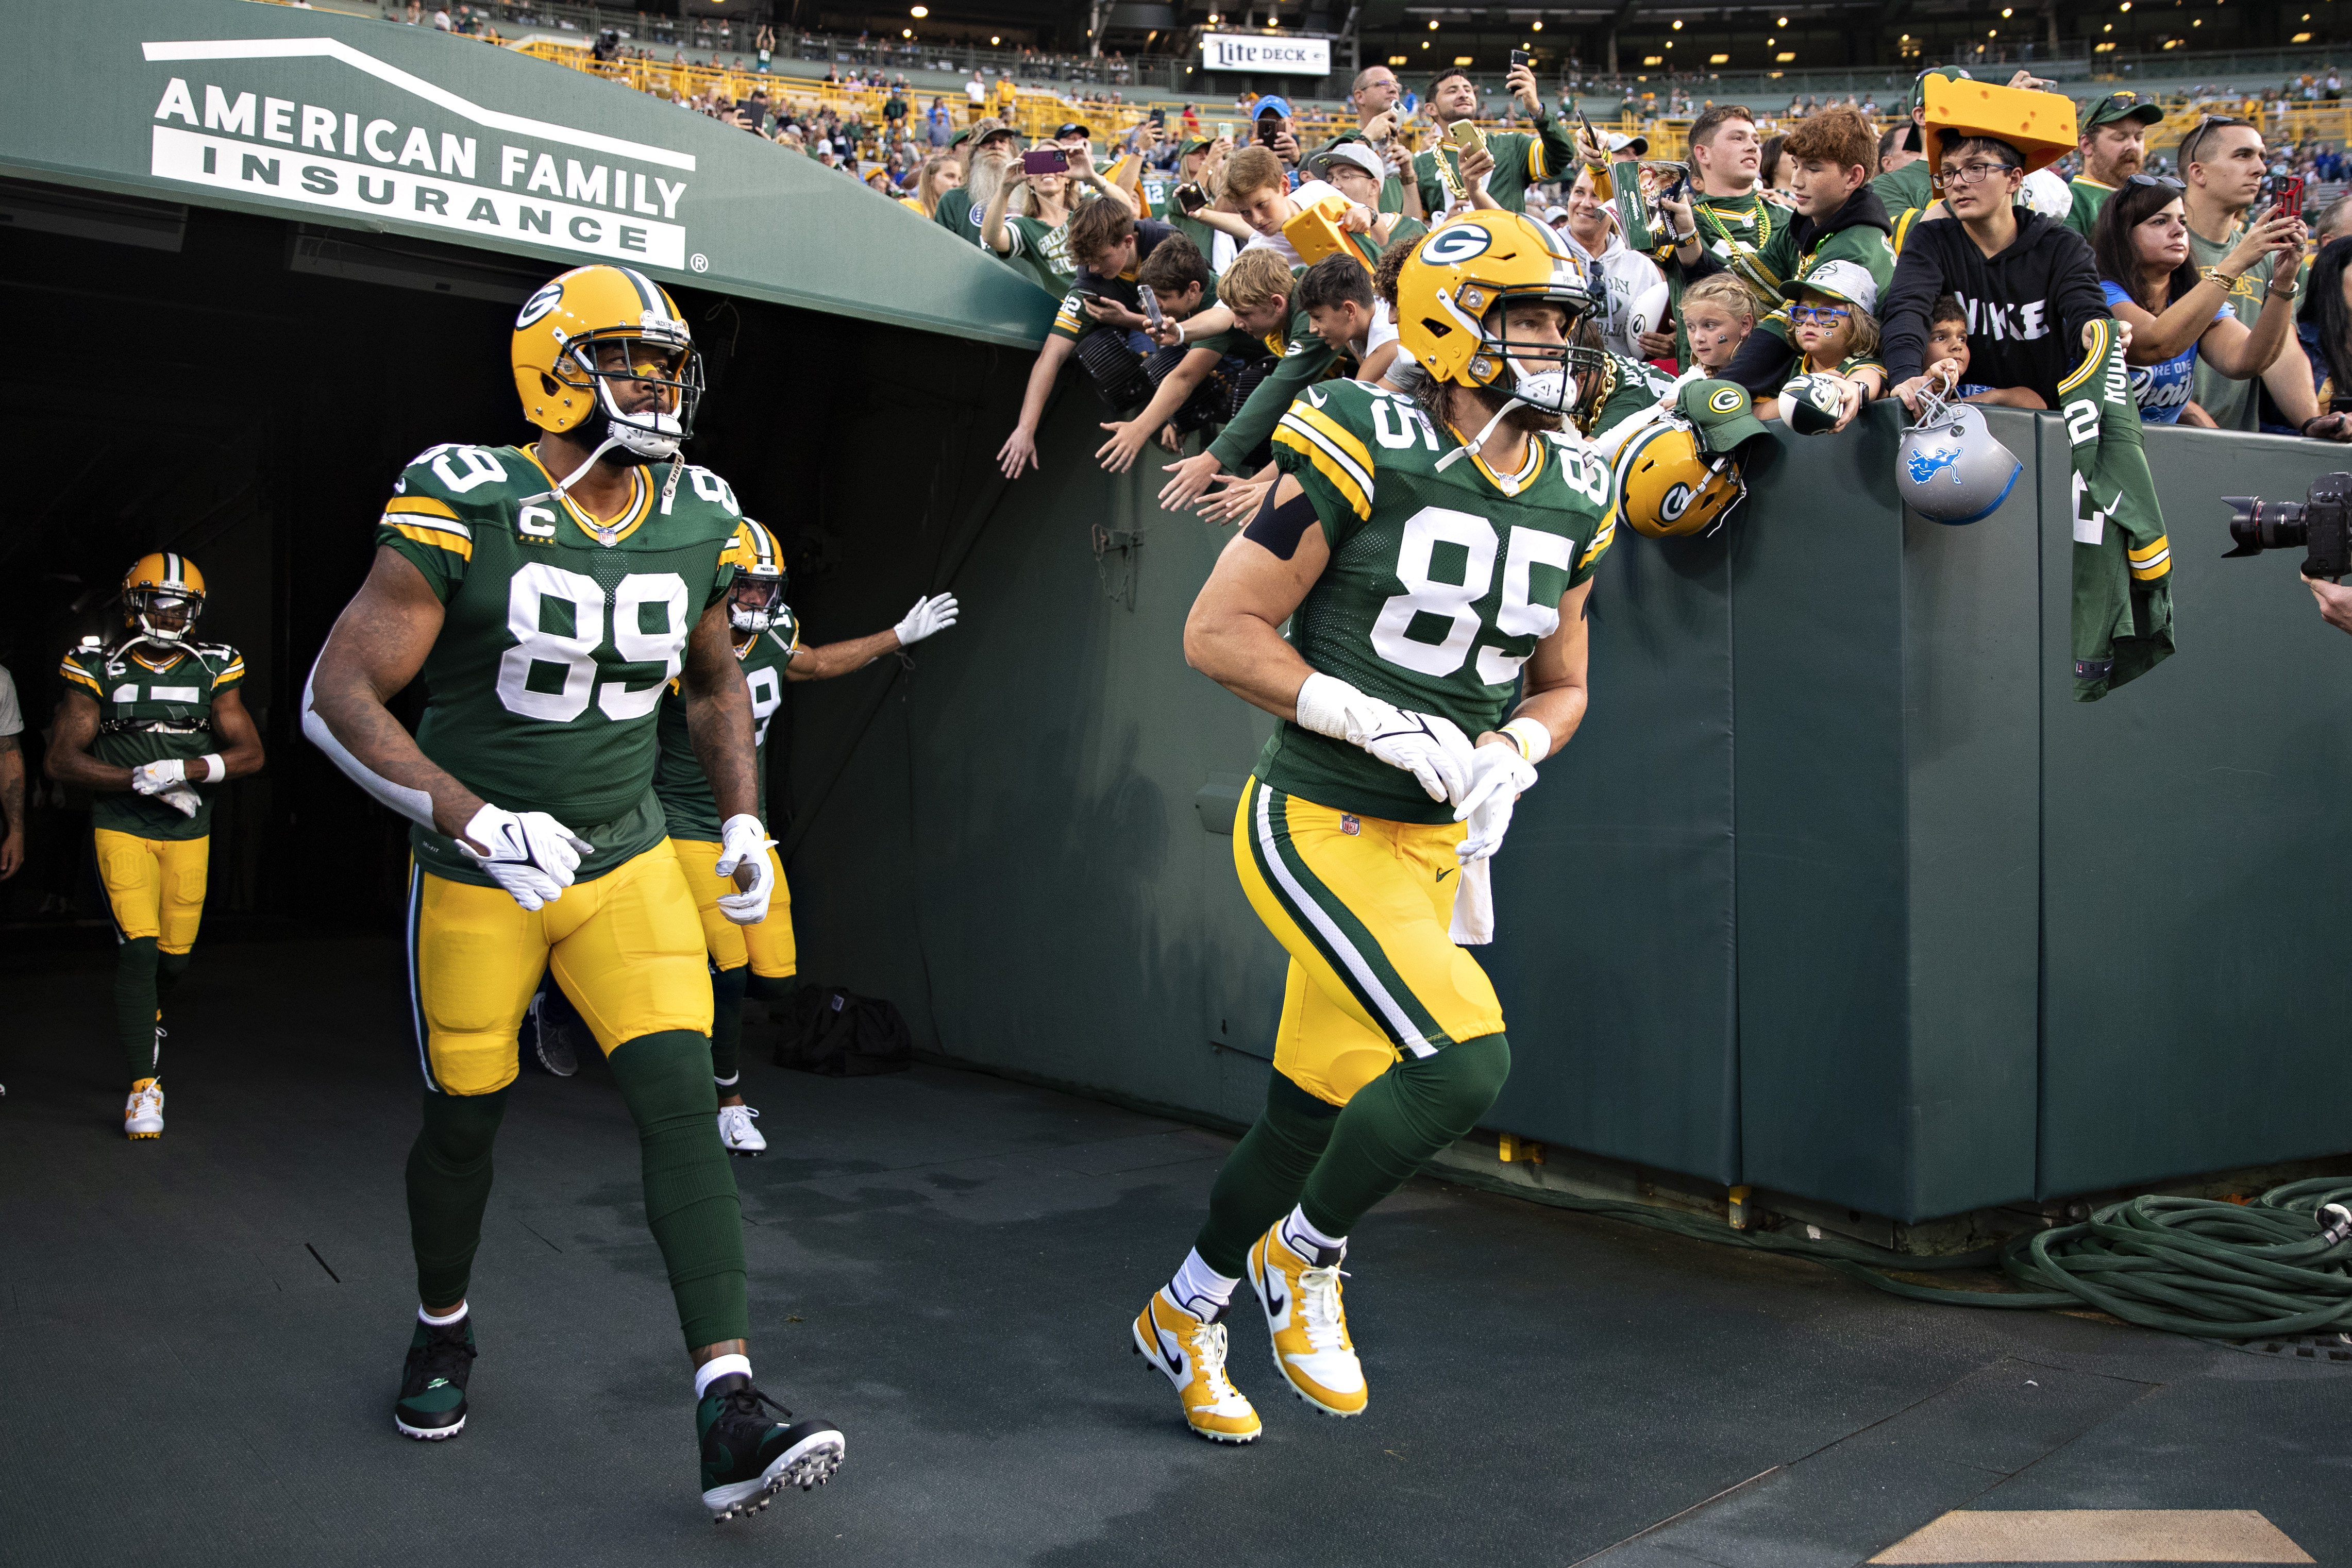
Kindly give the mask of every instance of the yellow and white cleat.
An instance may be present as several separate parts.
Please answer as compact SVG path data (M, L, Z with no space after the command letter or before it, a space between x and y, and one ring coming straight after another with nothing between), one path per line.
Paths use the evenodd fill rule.
M1248 1277L1265 1310L1270 1332L1274 1363L1301 1400L1328 1414L1344 1418L1363 1412L1368 1401L1368 1387L1349 1337L1341 1300L1339 1250L1318 1249L1317 1258L1305 1258L1282 1239L1278 1223L1254 1244L1248 1257Z
M164 1096L159 1079L153 1077L135 1081L126 1104L124 1127L127 1136L132 1140L159 1138L164 1127L163 1111Z
M1186 1423L1196 1435L1212 1441L1238 1444L1255 1440L1263 1425L1247 1399L1232 1385L1226 1374L1227 1330L1223 1321L1205 1322L1180 1305L1164 1290L1157 1291L1131 1326L1134 1349L1176 1385Z

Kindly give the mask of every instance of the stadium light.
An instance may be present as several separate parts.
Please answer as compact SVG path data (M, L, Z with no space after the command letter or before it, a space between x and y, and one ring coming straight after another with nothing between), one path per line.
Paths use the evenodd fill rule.
M992 36L990 42L992 47L1001 47L1001 36Z
M1672 29L1677 31L1682 30L1684 26L1684 23L1682 19L1677 18L1672 24Z
M918 5L911 7L910 16L917 19L922 19L928 17L929 12L927 5Z
M1543 23L1539 18L1531 23L1531 27L1533 31L1539 32L1543 29Z
M902 38L911 39L914 36L910 28L908 29L902 29Z
M1437 19L1433 19L1428 23L1429 30L1434 31L1439 29L1439 23Z

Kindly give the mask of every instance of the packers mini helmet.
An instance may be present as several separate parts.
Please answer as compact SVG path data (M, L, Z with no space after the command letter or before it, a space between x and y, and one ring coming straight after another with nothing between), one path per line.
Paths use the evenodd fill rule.
M192 561L178 553L165 551L144 554L131 567L121 583L125 625L157 642L174 643L184 642L193 632L206 598L204 577ZM166 622L176 612L177 625Z
M1567 310L1566 339L1598 304L1585 272L1555 233L1524 214L1502 211L1476 211L1446 222L1422 239L1398 273L1396 326L1403 347L1436 381L1500 392L1547 413L1567 413L1579 400L1574 380L1588 380L1606 365L1606 355L1591 346L1516 342L1509 339L1502 308L1513 301L1533 299L1557 304Z
M736 572L728 600L730 625L738 634L755 635L781 623L787 574L777 541L770 529L748 517L741 520L727 559L736 563ZM765 590L763 595L747 591L754 587Z
M1745 496L1745 482L1736 456L1728 453L1711 457L1702 450L1696 427L1685 420L1668 415L1635 433L1617 453L1613 465L1614 501L1620 516L1639 532L1650 538L1692 537L1710 531Z
M525 418L542 430L559 434L579 430L603 450L616 444L646 460L672 458L693 430L694 416L703 388L701 361L686 322L665 290L634 268L599 264L569 270L544 285L524 304L516 320L509 354ZM656 388L656 401L649 410L625 412L614 396L614 383L643 382ZM599 363L601 348L608 343L622 346L624 363L609 368Z

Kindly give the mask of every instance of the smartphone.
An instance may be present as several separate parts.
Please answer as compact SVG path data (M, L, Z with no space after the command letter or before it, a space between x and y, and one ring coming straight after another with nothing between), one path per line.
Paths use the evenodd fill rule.
M1189 183L1177 186L1174 197L1181 211L1188 215L1197 213L1209 204L1207 197L1198 184Z
M1147 286L1139 286L1138 289L1139 299L1143 314L1153 328L1158 328L1163 322L1163 315L1154 290Z
M2264 177L2260 199L2273 208L2278 216L2300 216L2304 207L2305 182L2302 176L2295 174L2274 174Z
M1025 151L1023 154L1023 166L1025 172L1032 175L1066 172L1069 167L1067 152L1057 146Z
M1165 108L1154 108L1149 112L1149 121L1155 127L1164 127L1165 121Z
M1280 120L1269 117L1256 121L1256 141L1270 149L1275 145L1276 138L1280 131Z
M1532 69L1533 58L1530 53L1515 47L1509 51L1509 65L1514 68L1526 67Z
M1608 143L1586 115L1579 110L1578 118L1582 137L1591 145L1600 150L1603 158L1607 156Z
M1484 149L1486 141L1474 121L1462 120L1450 123L1446 129L1446 139L1454 144L1460 153L1465 154Z
M1234 135L1234 126L1232 122L1217 122L1217 135L1230 141Z

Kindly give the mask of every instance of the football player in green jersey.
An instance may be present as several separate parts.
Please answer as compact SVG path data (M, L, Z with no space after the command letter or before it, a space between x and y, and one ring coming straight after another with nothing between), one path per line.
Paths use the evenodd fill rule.
M717 1123L721 1142L731 1153L757 1155L767 1146L740 1092L741 1004L746 996L781 1002L797 968L787 883L773 847L765 850L775 888L764 921L741 925L728 918L723 902L734 890L730 879L710 869L722 860L722 817L694 744L690 716L680 682L674 680L662 701L658 732L660 749L652 786L667 818L670 842L696 901L713 976L712 1073L719 1095ZM756 771L755 800L766 800L766 741L770 722L782 703L782 684L826 679L847 674L955 624L960 606L952 593L922 597L896 626L869 635L815 647L802 646L798 621L786 601L787 571L776 539L765 527L747 517L738 531L740 562L726 602L733 652L744 675L751 706Z
M206 887L211 813L221 783L263 767L263 745L241 696L246 664L234 646L194 642L193 632L206 599L204 575L184 556L169 551L146 554L122 581L126 633L110 644L90 637L65 656L58 674L67 683L45 768L50 778L92 791L95 853L119 942L114 996L118 1034L129 1061L131 1086L123 1124L129 1139L154 1139L163 1132L164 1097L160 1077L162 997L185 970L200 923Z
M1260 1418L1226 1374L1227 1307L1245 1273L1265 1313L1277 1372L1305 1402L1335 1416L1360 1413L1369 1395L1342 1309L1339 1272L1355 1221L1476 1123L1503 1084L1510 1060L1494 987L1463 946L1492 938L1489 863L1540 760L1573 736L1586 709L1585 597L1613 530L1607 463L1560 424L1596 361L1571 336L1596 302L1561 241L1524 214L1482 211L1444 224L1417 244L1397 276L1400 338L1434 386L1425 402L1346 380L1307 388L1275 436L1281 476L1248 528L1227 546L1191 612L1183 639L1189 664L1282 720L1242 795L1234 823L1235 868L1254 907L1292 956L1265 1109L1218 1176L1194 1249L1132 1322L1132 1344L1176 1385L1187 1427L1210 1440L1245 1443L1260 1435Z
M634 269L593 265L562 274L533 295L518 316L509 355L525 416L542 432L532 447L435 446L406 468L382 516L373 571L329 635L304 695L303 729L366 791L413 821L407 944L424 1092L423 1126L406 1166L420 1305L394 1415L402 1434L436 1440L461 1431L475 1342L467 1290L490 1184L492 1146L517 1071L518 1027L542 973L551 967L604 1051L641 1137L646 1211L667 1269L695 1376L703 1501L717 1519L763 1507L780 1489L828 1479L845 1450L841 1432L824 1420L796 1419L752 1385L740 1208L709 1079L711 992L695 905L652 787L662 692L678 679L693 743L719 811L727 916L748 925L762 919L775 882L757 808L751 706L723 605L737 562L738 503L721 478L680 458L701 390L700 364L688 327L665 292ZM383 704L421 673L430 699L413 737Z

